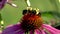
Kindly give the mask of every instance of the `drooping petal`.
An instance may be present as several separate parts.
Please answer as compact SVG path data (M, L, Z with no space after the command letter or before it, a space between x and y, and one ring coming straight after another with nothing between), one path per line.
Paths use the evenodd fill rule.
M60 30L56 29L53 27L49 25L45 24L43 24L42 27L46 29L52 34L60 34Z
M42 33L42 34L46 34L43 29L42 31L41 29Z
M41 29L40 31L36 29L35 32L35 34L42 34Z
M2 33L3 34L23 34L24 32L25 31L21 29L21 25L19 24L17 24L6 28Z
M1 10L4 6L7 0L0 0L0 8Z
M36 29L35 32L35 34L46 34L46 32L45 31L40 29Z

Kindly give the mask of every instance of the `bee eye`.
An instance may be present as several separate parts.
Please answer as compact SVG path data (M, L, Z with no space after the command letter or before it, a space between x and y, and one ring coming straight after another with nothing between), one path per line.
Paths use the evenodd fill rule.
M2 0L0 0L1 3Z
M36 10L32 10L32 14L36 14Z
M22 11L24 12L21 14L25 15L28 11L26 9Z

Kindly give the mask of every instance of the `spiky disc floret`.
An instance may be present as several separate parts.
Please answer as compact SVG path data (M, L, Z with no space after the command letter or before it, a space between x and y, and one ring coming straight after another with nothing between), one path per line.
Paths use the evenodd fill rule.
M42 18L40 16L33 14L26 14L28 15L24 15L21 23L22 25L22 29L30 31L31 30L39 28L42 24Z

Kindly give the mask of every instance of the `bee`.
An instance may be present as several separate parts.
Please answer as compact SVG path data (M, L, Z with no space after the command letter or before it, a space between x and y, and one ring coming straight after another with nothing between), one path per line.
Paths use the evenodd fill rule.
M40 13L39 9L35 9L37 10L33 9L29 8L30 9L24 9L22 13L24 15L29 14L27 13L37 15L41 16L41 11Z

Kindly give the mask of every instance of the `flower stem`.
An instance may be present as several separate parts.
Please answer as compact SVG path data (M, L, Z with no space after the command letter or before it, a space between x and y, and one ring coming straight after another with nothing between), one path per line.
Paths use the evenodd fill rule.
M1 14L0 15L0 30L1 32L4 28L4 23L2 19Z

